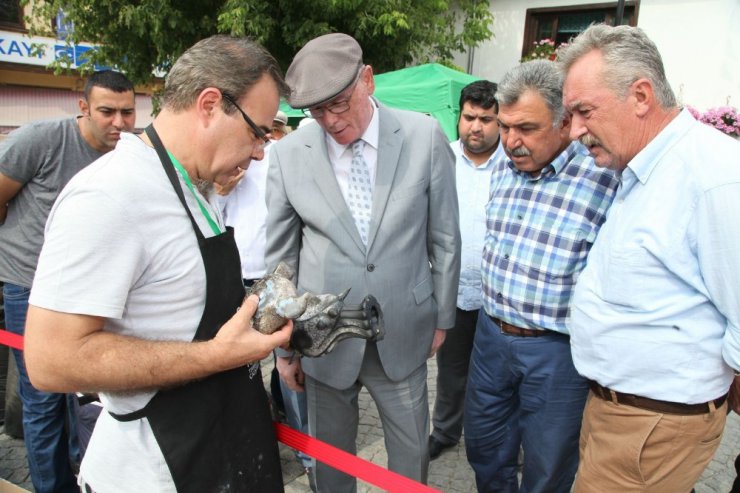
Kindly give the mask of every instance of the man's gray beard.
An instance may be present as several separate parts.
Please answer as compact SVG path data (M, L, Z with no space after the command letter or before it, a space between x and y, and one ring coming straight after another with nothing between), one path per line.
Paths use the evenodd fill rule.
M213 188L213 183L203 180L199 179L195 181L195 185L199 192L207 199L209 198L212 192Z

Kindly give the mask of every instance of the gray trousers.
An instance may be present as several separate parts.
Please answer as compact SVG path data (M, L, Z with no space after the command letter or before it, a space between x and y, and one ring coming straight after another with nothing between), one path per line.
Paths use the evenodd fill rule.
M349 388L341 390L325 385L307 375L305 385L307 397L309 426L310 435L355 455L357 451L356 443L359 419L358 396L363 386L367 388L375 403L381 420L388 459L388 469L425 484L429 465L427 435L429 428L429 416L426 362L405 379L394 383L384 374L375 343L367 343L358 381ZM357 489L357 479L315 460L314 469L315 491L319 493L354 493Z
M432 421L433 427L432 436L438 441L444 444L457 444L461 438L463 427L463 414L469 363L473 345L479 310L466 311L457 308L455 326L447 331L445 341L437 353L437 389Z

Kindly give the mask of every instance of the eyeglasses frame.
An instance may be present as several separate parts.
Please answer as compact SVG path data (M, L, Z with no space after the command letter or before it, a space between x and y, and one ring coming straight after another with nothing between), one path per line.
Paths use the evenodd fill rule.
M358 71L356 78L350 86L352 89L348 97L345 101L337 102L338 105L342 105L342 109L337 111L331 107L333 103L323 104L324 108L320 110L320 114L312 113L310 108L305 108L301 110L305 116L312 118L322 118L327 111L333 114L341 114L347 112L350 108L350 101L365 69L366 65L362 65ZM345 89L339 93L346 91Z
M252 130L257 138L263 141L263 146L271 141L267 132L266 132L258 126L236 102L233 98L226 93L222 91L222 95L224 99L235 107L241 114L243 118L248 125Z

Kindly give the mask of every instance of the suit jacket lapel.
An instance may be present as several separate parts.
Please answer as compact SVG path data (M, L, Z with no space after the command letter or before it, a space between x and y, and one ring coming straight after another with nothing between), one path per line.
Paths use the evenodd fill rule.
M306 138L306 161L311 168L312 175L319 189L329 205L332 211L360 249L364 251L365 247L355 225L354 220L340 189L331 163L328 156L328 151L323 130L322 131L317 123L312 131L318 132L319 138ZM318 146L315 142L319 142Z
M375 183L373 193L373 203L370 227L368 234L368 251L371 246L379 229L392 187L403 142L400 132L401 128L400 124L393 114L383 106L379 104L379 136Z

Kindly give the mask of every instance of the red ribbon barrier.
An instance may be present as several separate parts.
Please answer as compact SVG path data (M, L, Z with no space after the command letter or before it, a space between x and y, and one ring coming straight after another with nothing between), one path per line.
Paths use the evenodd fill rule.
M312 457L338 470L367 482L388 492L419 493L440 493L439 490L434 489L351 454L295 430L283 424L275 422L274 425L279 441Z
M0 329L0 344L8 346L15 349L23 350L23 337L19 335L9 332L3 329Z
M422 484L344 451L300 432L280 423L274 422L278 440L288 446L304 453L340 471L392 493L442 493L437 490ZM0 328L0 344L16 349L23 350L23 337Z

